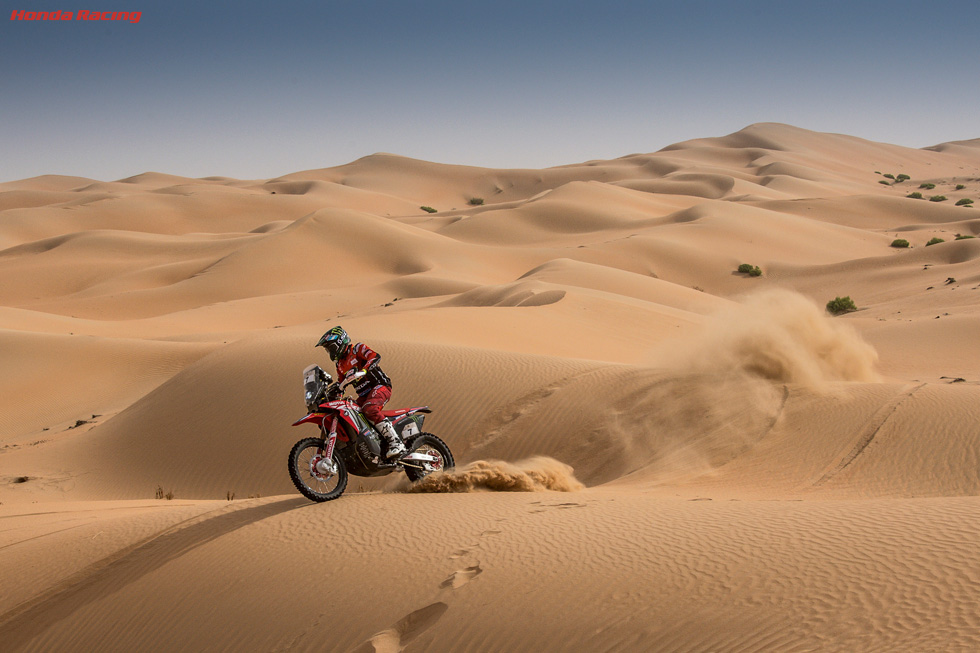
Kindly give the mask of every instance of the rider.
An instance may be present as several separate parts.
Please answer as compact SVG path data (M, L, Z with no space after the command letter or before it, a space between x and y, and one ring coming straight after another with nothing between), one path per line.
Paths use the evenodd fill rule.
M391 381L378 365L380 355L362 343L353 344L343 327L337 326L329 330L321 337L316 346L325 348L336 365L338 377L342 382L359 372L366 373L352 383L358 396L357 402L363 414L388 443L387 458L394 458L406 453L406 447L391 423L382 413L382 409L391 396Z

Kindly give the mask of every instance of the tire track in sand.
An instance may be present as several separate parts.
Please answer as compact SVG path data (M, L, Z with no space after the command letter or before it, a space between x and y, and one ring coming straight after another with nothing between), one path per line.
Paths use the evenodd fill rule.
M43 632L42 628L48 627L69 617L79 609L94 601L110 595L131 584L168 563L211 541L256 522L310 504L303 497L295 497L247 507L228 506L190 518L90 565L34 598L27 601L0 615L0 639L4 650L12 651L18 649Z
M565 387L584 377L604 371L606 368L591 368L564 376L546 385L537 388L516 398L495 410L487 416L475 427L474 432L483 434L474 439L471 450L478 450L491 444L508 433L508 429L517 420L535 411L538 405Z
M813 484L813 487L818 487L824 484L846 469L850 465L865 451L875 438L880 430L901 405L919 390L927 384L920 383L916 385L907 385L894 397L879 408L865 426L858 440L849 452L829 471Z

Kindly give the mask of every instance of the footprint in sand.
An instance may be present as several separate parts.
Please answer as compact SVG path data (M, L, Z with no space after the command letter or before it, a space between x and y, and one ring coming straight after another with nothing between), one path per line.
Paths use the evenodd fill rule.
M455 550L448 558L455 560L465 556L472 552L479 547L479 542L478 542L467 547ZM496 530L486 530L480 533L480 538L502 533L504 531Z
M470 548L464 548L456 550L449 557L454 560L462 557L466 555L473 550Z
M352 651L351 653L398 653L402 651L413 641L438 622L448 608L448 604L441 602L435 602L409 614L388 628L378 633Z
M482 572L482 568L477 564L470 567L455 571L440 584L440 588L452 587L453 590L460 588Z
M439 601L411 613L388 628L378 633L350 652L352 653L400 653L413 641L430 628L441 618L448 608L448 603ZM479 563L475 565L454 571L439 585L441 589L449 588L456 590L469 582L483 571ZM450 559L457 559L470 553L478 547L478 543L466 548L459 549L450 554ZM500 530L488 530L481 532L480 537L501 534Z

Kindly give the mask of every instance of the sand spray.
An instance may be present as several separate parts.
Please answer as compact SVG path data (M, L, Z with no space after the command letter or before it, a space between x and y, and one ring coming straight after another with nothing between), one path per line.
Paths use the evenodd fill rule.
M585 488L574 476L572 467L547 456L537 456L513 463L496 460L478 460L457 469L431 474L403 491L422 493L463 493L483 491L512 492L529 492L554 491L569 492Z

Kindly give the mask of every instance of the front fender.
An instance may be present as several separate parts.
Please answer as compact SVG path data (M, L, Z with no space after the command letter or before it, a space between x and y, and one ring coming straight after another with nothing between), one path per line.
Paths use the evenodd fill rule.
M303 418L293 423L292 426L296 426L307 423L314 423L320 425L322 425L325 415L325 413L309 413Z

